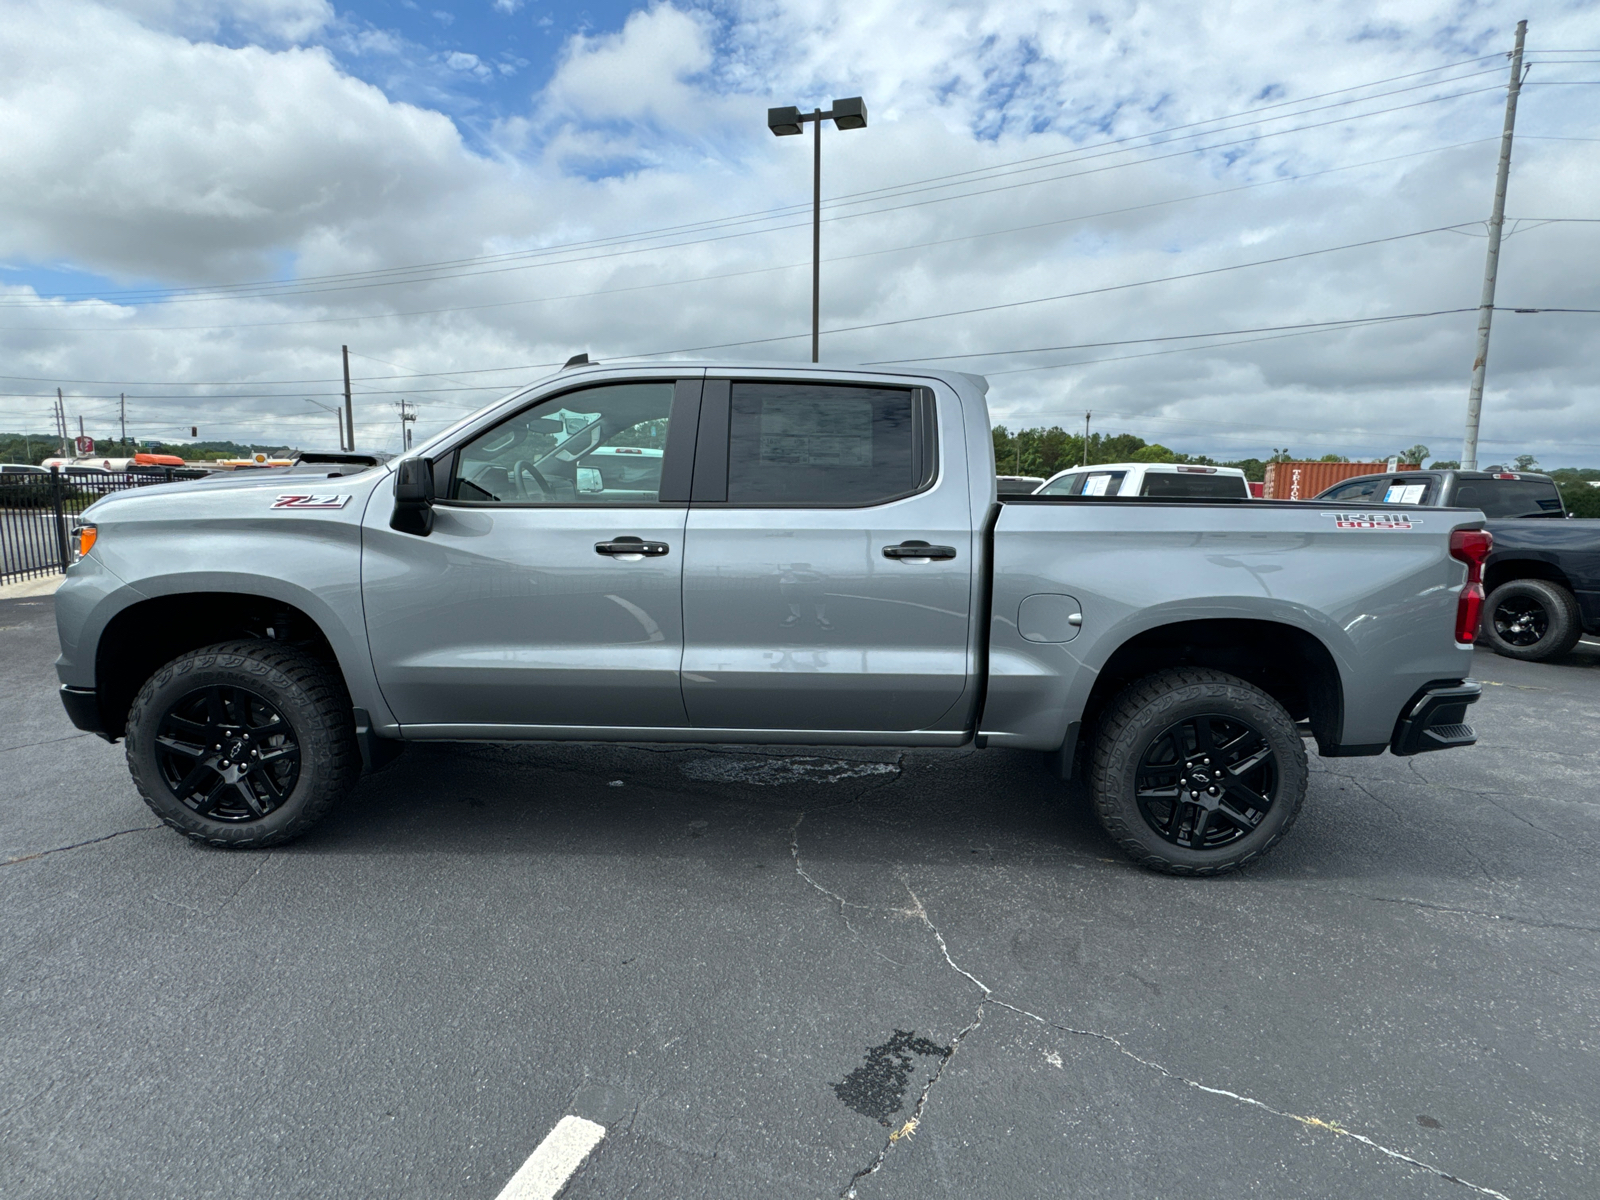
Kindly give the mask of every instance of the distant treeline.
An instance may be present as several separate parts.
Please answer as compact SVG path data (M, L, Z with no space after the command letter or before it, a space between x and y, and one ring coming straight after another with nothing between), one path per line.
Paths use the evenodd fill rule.
M1086 457L1083 436L1057 427L1024 429L1013 433L1001 424L992 428L998 473L1048 478L1057 472L1086 462L1090 465L1117 462L1165 462L1234 467L1242 470L1248 480L1263 482L1267 461L1256 458L1221 460L1178 452L1131 434L1090 434ZM1559 484L1568 510L1577 516L1600 518L1600 488L1589 487L1587 481L1600 479L1600 468L1555 468L1547 471ZM1440 468L1457 468L1458 461L1431 460L1427 446L1417 445L1395 452L1400 461ZM1542 471L1534 457L1523 455L1489 466L1522 471ZM1346 462L1350 459L1338 455L1322 455L1317 461ZM1282 462L1297 459L1289 450L1280 451L1274 457Z
M229 441L209 441L174 444L144 440L121 442L115 439L95 439L95 453L97 457L123 458L141 452L177 455L189 460L241 458L256 452L277 453L283 450L282 445L247 445ZM47 458L59 456L59 439L46 434L0 433L0 462L37 465Z

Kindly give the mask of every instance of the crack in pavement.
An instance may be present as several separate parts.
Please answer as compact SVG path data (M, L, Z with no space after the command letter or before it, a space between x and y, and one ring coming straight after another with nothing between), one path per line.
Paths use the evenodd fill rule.
M0 862L0 866L6 866L38 859L47 856L93 845L136 832L161 829L163 825L154 825L134 827L77 843L66 845L8 858Z
M982 992L973 1020L953 1037L949 1052L925 1083L911 1117L888 1138L872 1163L855 1173L840 1195L841 1200L854 1200L859 1182L881 1170L895 1144L916 1133L934 1087L966 1037L983 1023L985 1007L990 1003L1065 1034L1101 1041L1139 1065L1166 1078L1206 1094L1221 1097L1297 1123L1306 1128L1349 1138L1412 1170L1421 1171L1496 1200L1511 1200L1504 1193L1462 1178L1424 1160L1413 1157L1333 1121L1282 1110L1253 1097L1191 1079L1129 1049L1122 1039L1110 1033L1066 1026L1000 999L988 985L955 961L943 936L907 879L901 879L912 902L909 907L888 910L918 920L931 932L948 965ZM824 887L805 871L799 855L798 832L804 813L792 829L791 851L797 873L815 889L845 907L872 911L873 906L854 903Z
M61 737L45 739L38 741L10 746L0 747L0 753L8 752L45 745L58 743L93 736L85 731L71 735L66 735Z

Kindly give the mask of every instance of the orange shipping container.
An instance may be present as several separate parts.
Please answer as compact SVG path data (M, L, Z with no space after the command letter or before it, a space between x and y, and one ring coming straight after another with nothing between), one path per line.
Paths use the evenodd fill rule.
M1386 473L1389 469L1384 462L1269 462L1265 468L1264 499L1310 500L1324 490L1343 480L1363 475ZM1402 471L1420 469L1419 465L1401 463L1396 469Z

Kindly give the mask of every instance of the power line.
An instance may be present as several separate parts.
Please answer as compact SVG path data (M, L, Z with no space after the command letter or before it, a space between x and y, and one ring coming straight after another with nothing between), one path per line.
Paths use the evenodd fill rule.
M117 330L58 328L48 332L126 332L228 330L322 324L333 324L483 310L621 294L803 268L810 263L794 263L613 288L605 288L567 294L397 312L270 322L148 327ZM1288 176L1281 176L1226 188L1024 225L830 257L824 262L841 262L1004 235L1134 212L1322 176L1480 144L1497 138L1481 138ZM337 379L298 382L338 382ZM8 332L24 331L13 326Z
M825 334L854 332L1015 308L1066 299L1079 298L1160 283L1178 281L1289 261L1329 253L1397 241L1458 228L1460 226L1444 226L1382 238L1198 271L1024 300L1005 302L913 317L893 319L823 330ZM794 334L628 356L644 358L742 346L768 344L810 336L806 334ZM952 357L973 357L967 354Z
M515 265L432 275L410 279L377 279L366 282L340 283L330 286L306 286L300 283L263 286L252 295L181 295L169 300L152 299L151 304L209 303L225 299L268 299L447 281L453 279L499 274L548 266L561 266L731 240L801 227L795 224L679 241L662 245L544 262L520 262ZM1075 178L1222 149L1365 118L1498 90L1495 86L1434 97L1364 113L1350 114L1325 121L1259 133L1231 141L1181 149L1168 153L1061 174L881 207L857 213L837 213L824 219L831 221L877 215ZM0 308L35 308L56 306L60 297L48 300L31 299L7 304L0 301ZM892 196L876 197L871 199L891 199L937 188L904 189ZM1229 130L1213 130L1185 136L1178 141ZM1089 155L1073 161L1088 161L1105 155ZM106 293L97 298L103 299L114 294ZM985 178L1000 178L1004 175L992 175ZM121 330L94 330L99 333ZM960 186L948 183L939 187ZM1127 153L1123 150L1109 153Z
M61 297L151 296L161 298L179 294L253 288L275 288L433 270L476 263L505 261L519 257L555 254L565 251L661 237L719 227L743 221L775 218L803 210L805 205L790 205L720 218L536 249L397 267L307 277L296 281L268 280L177 288L128 289L121 292L59 293ZM1317 100L1488 61L1502 56L1493 54L1456 62L1292 100L1287 100L1212 118L1124 136L1048 154L832 197L824 203L828 206L864 202L942 181L973 182L967 176L996 177L992 173L1032 163L1056 165L1045 160L1059 160L1093 150L1166 135ZM1330 105L1264 119L1269 120L1289 119L1340 105L1358 103L1421 88L1449 84L1492 72L1487 70L1371 96L1357 97ZM1204 130L1188 136L1202 137L1226 130ZM1382 115L1393 108L1356 116Z

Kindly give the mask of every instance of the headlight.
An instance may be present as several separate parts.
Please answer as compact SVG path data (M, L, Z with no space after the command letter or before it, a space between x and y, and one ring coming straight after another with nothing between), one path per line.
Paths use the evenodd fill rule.
M96 526L91 524L86 524L78 526L79 554L80 558L86 556L96 543L98 530Z

